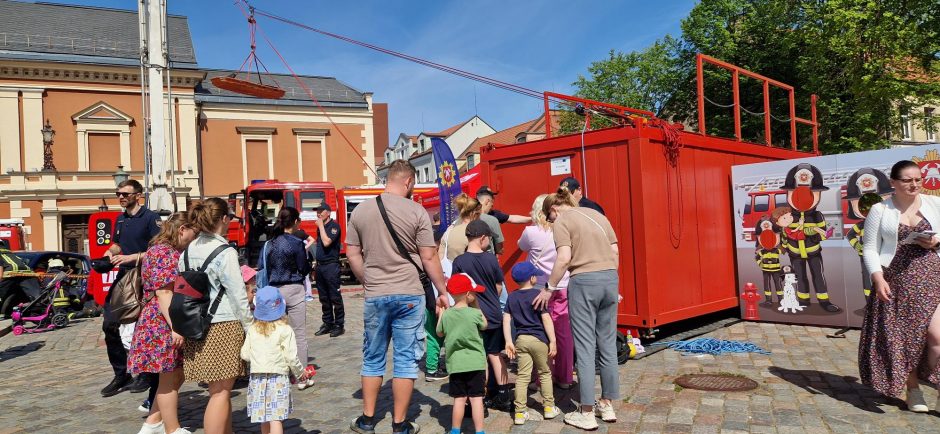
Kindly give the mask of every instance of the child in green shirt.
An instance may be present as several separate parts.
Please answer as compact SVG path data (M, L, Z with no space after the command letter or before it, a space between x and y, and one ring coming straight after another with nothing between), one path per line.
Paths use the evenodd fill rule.
M486 319L477 307L475 293L481 293L486 290L483 286L477 285L469 275L462 273L456 273L447 281L447 289L455 301L455 305L447 309L439 316L436 331L439 337L444 337L444 345L447 355L446 364L449 375L449 393L454 399L451 434L459 434L464 415L466 402L469 398L476 434L483 434L484 411L483 398L485 390L487 362L482 337L480 332L486 328Z

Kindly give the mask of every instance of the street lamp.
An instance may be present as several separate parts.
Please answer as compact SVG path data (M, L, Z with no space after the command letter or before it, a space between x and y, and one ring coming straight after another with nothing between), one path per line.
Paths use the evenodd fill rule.
M103 197L101 205L100 206L99 204L98 211L102 212L106 212L109 209L105 199Z
M44 159L43 170L56 170L53 161L53 155L52 146L55 134L55 132L52 128L48 119L47 118L45 125L41 130L44 147Z
M129 173L123 170L123 165L118 165L117 170L112 176L114 179L116 187L118 186L123 182L129 180Z

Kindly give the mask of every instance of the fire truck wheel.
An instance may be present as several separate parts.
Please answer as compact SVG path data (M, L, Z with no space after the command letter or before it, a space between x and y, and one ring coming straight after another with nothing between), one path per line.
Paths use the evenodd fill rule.
M629 358L629 349L626 336L618 330L616 337L616 341L617 357L618 364L625 364Z

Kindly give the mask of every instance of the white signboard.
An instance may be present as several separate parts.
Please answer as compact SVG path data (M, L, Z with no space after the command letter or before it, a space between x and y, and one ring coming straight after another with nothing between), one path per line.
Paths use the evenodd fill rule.
M560 157L551 159L551 176L563 175L571 173L571 156Z

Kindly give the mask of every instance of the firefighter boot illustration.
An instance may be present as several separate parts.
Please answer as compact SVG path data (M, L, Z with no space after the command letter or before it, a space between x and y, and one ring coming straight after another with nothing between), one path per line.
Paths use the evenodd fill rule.
M792 168L788 173L782 189L787 191L788 204L792 207L793 222L787 227L791 233L802 233L803 239L788 240L786 244L789 257L798 281L798 291L797 295L802 306L809 306L811 296L810 281L815 292L817 300L822 308L828 312L841 312L841 308L830 301L826 282L821 242L827 238L828 225L822 212L816 209L819 204L822 192L830 189L823 184L822 174L817 167L807 163L802 163Z
M863 258L863 242L865 218L872 205L881 201L893 192L888 178L882 171L871 168L861 168L848 178L846 185L846 199L848 203L848 218L861 221L855 224L846 234L846 239L858 254L861 267L863 290L866 300L870 297L872 286L871 276L865 265Z
M764 295L765 299L760 305L765 306L773 306L773 295L776 291L778 302L782 296L782 278L780 257L782 252L780 244L781 238L777 232L777 228L767 216L758 221L755 227L755 234L757 238L757 248L755 254L755 259L763 275Z

